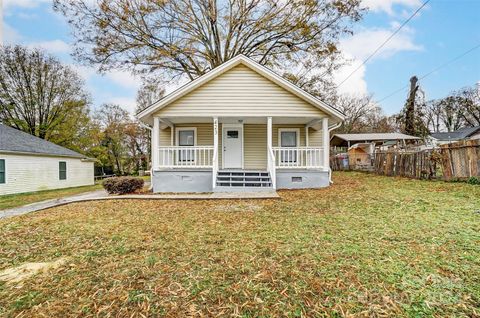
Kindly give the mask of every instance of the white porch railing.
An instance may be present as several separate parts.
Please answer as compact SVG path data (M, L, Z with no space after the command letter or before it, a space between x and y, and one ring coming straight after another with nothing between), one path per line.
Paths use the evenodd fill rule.
M273 189L276 189L276 175L275 160L275 156L272 148L270 147L268 147L268 169L272 183Z
M326 166L324 162L324 147L273 147L274 156L275 160L275 168L325 168Z
M214 146L167 146L158 148L158 168L183 168L187 167L194 168L213 168L214 156Z

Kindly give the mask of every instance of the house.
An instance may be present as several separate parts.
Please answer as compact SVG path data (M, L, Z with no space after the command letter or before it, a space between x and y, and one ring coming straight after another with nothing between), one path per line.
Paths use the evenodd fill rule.
M339 127L344 117L342 113L292 84L265 67L240 54L161 99L137 115L141 121L152 126L152 184L154 192L194 192L267 190L289 188L318 188L328 186L330 177L329 160L329 134L332 129Z
M435 146L462 140L471 140L480 139L480 125L475 127L465 127L452 132L446 132L432 133L430 137L431 137L431 143Z
M330 141L331 146L338 147L348 147L348 148L357 143L375 143L376 146L383 146L383 145L391 147L394 146L402 146L408 143L415 143L421 140L421 138L400 133L358 133L356 134L337 134L333 135Z
M81 154L10 127L0 124L0 195L11 194L44 190L90 185L94 184L94 161Z

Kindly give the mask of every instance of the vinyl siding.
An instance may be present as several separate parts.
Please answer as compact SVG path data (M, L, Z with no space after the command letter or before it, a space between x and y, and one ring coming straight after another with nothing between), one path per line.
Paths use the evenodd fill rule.
M244 168L254 170L267 168L267 126L264 124L244 124L243 128L244 144ZM206 146L213 145L213 124L208 123L200 124L186 124L176 125L175 128L186 127L195 127L197 132L197 146ZM284 128L298 128L300 132L300 146L306 146L305 129L305 125L284 125L276 124L272 126L272 142L274 147L279 146L278 133L279 129ZM322 146L322 134L321 130L316 130L309 128L309 146ZM170 146L170 127L160 131L160 146ZM219 124L219 143L218 147L219 167L222 168L222 134L223 130L222 124ZM174 144L176 141L176 136L174 136Z
M323 117L325 113L252 70L244 65L238 65L230 70L184 96L155 113L154 116L167 117L181 116L185 117L192 116L246 116Z
M83 162L79 159L72 158L29 155L21 155L0 153L0 159L5 159L6 173L6 184L0 184L0 195L55 189L89 185L94 184L94 162ZM67 168L67 180L59 180L59 161L65 161Z
M309 146L314 147L322 147L323 145L323 143L322 130L315 130L311 128L309 128Z

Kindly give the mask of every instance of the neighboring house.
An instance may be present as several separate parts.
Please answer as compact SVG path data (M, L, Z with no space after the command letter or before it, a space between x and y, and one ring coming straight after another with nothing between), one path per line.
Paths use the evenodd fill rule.
M168 95L138 114L140 120L152 126L152 183L154 192L195 192L260 190L282 188L316 188L329 186L329 131L339 126L344 118L342 113L292 84L265 67L244 56L240 55L219 66Z
M465 127L452 132L448 132L432 133L430 137L431 137L431 141L434 146L462 140L471 140L480 139L480 125L475 127Z
M342 147L349 147L357 143L375 143L376 146L382 146L384 145L389 147L396 146L402 146L408 143L416 143L421 140L421 138L400 133L360 133L356 134L337 134L333 135L330 142L331 146Z
M44 190L90 185L94 184L94 163L92 159L87 158L83 155L13 128L0 124L0 195L11 194Z

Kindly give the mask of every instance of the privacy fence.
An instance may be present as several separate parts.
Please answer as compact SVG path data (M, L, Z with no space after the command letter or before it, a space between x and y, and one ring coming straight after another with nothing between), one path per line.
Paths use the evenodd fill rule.
M376 152L370 156L371 165L369 169L365 169L365 165L358 165L346 164L352 162L352 160L337 157L331 159L331 166L333 170L344 170L348 169L353 170L369 170L381 175L406 177L420 179L429 179L458 180L467 179L473 176L480 176L480 140L469 140L443 145L438 148L419 151L397 150L391 150L383 152Z

